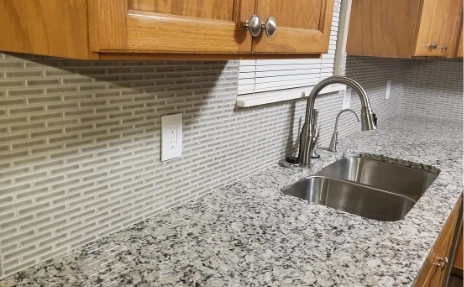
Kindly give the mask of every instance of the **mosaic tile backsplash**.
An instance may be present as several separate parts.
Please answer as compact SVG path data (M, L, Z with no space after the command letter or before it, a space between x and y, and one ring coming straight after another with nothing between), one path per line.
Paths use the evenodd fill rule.
M4 276L47 259L199 197L243 177L266 169L297 148L297 137L303 121L305 101L301 100L244 109L236 109L238 65L237 61L221 62L114 61L102 62L76 61L17 54L0 54L0 276ZM397 115L404 106L406 86L411 63L401 60L348 57L346 68L347 75L359 80L369 93L372 106L379 118L379 123ZM183 158L166 162L160 162L160 131L161 115L183 113L184 142ZM327 145L331 135L336 115L341 109L343 92L323 96L316 101L316 108L320 108L321 146ZM344 114L339 128L341 141L352 132L361 129L354 117ZM387 80L392 80L392 94L389 100L384 99ZM359 99L352 95L352 108L359 113ZM429 93L417 91L416 97L428 97Z
M438 59L430 60L413 60L408 66L407 77L404 85L403 110L409 114L438 119L456 120L463 121L463 63L462 59Z

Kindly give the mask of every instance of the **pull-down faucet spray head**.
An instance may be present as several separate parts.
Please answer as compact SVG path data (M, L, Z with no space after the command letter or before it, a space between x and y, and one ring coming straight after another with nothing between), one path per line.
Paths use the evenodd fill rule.
M363 107L362 109L361 107L361 130L364 131L375 130L376 128L376 124L377 120L376 116L370 108L371 107L367 108Z

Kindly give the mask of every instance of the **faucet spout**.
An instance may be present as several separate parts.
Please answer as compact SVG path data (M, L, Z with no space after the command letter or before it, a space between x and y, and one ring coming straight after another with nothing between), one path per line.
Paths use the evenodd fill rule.
M315 101L322 89L331 84L335 84L340 83L350 87L356 92L360 99L361 103L361 129L364 131L376 129L376 120L375 115L372 110L370 104L367 94L360 84L354 80L343 76L332 76L321 81L314 87L308 98L307 102L305 122L300 136L299 157L299 163L304 167L309 167L312 152L315 146L313 137L317 134L317 127L313 120L315 111L314 108Z
M333 133L330 144L329 143L328 151L336 152L336 148L338 141L338 133L337 128L338 130L338 124L340 115L346 112L350 112L355 115L356 118L359 123L359 118L357 114L351 109L344 109L339 112L336 118L335 125Z

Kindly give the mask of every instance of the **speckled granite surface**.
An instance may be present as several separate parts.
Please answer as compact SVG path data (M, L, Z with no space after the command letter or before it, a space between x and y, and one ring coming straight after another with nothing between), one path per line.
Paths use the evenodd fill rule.
M322 159L315 162L311 171L294 170L277 166L208 195L198 201L173 210L91 244L82 249L63 255L0 281L0 286L221 286L411 286L453 206L463 190L462 171L463 146L462 135L462 123L413 118L403 118L380 124L378 130L373 132L360 132L348 138L342 138L337 155L321 152ZM294 197L283 195L279 190L303 176L314 172L344 156L360 152L401 159L401 163L415 162L441 169L440 175L403 221L383 222L370 220L322 206L312 204Z

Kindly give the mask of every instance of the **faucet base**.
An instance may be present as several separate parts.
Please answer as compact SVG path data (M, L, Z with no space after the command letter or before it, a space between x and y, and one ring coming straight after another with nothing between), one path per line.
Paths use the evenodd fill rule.
M289 156L285 158L285 161L291 164L298 164L299 162L299 161L298 157L293 156Z
M311 158L316 159L320 158L320 155L314 152L313 153L311 156Z

